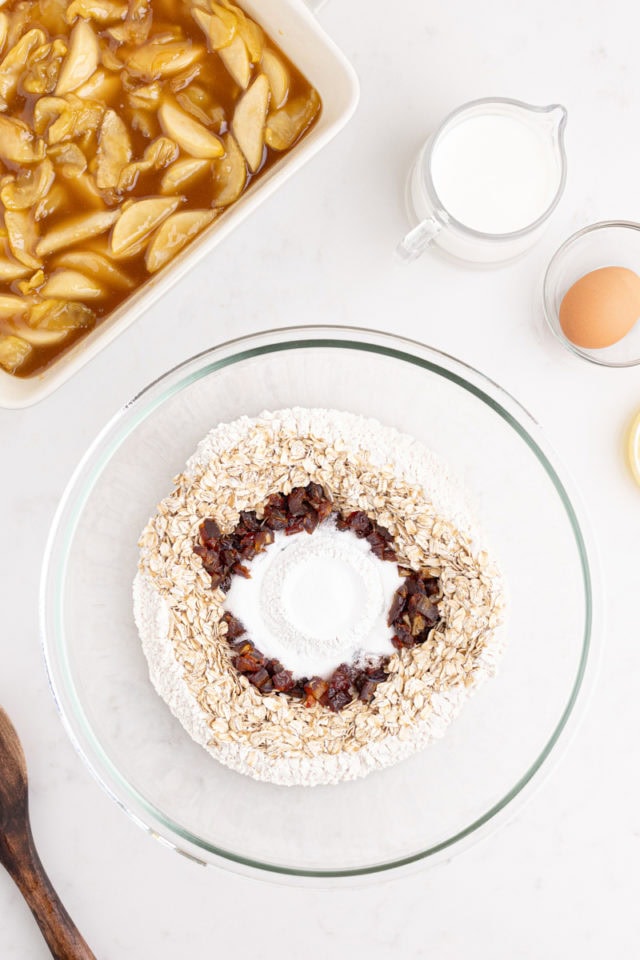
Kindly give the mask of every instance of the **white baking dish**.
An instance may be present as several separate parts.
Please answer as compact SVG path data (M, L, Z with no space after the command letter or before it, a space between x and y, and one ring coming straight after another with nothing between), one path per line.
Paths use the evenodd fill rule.
M41 374L25 379L19 379L0 370L0 406L14 408L27 406L43 399L63 383L129 326L195 264L205 256L269 195L335 136L351 116L357 103L359 89L356 75L350 64L321 27L303 0L242 0L242 5L264 28L319 92L322 102L322 111L318 122L306 138L277 164L163 271L146 282L142 288L130 296L87 337L71 348ZM309 5L318 8L316 2Z

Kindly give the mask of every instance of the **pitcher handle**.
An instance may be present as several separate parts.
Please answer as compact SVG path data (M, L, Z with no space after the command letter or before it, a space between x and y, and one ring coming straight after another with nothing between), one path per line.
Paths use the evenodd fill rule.
M417 259L432 242L441 230L441 224L433 218L429 218L423 220L415 226L412 230L408 232L396 247L396 256L400 259L406 262L411 262Z

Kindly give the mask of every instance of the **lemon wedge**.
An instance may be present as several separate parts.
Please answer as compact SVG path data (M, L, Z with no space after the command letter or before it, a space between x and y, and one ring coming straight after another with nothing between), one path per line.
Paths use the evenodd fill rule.
M627 454L630 468L636 482L640 485L640 410L631 423L628 435L627 444Z

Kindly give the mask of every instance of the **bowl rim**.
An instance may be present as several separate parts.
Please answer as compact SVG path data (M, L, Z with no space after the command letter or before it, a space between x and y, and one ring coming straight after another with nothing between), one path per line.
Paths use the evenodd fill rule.
M50 688L63 724L74 747L100 786L136 823L161 842L200 864L215 863L244 874L288 882L310 880L315 882L389 875L446 859L493 831L515 813L515 799L521 807L551 768L550 758L556 761L571 740L584 710L596 676L603 616L598 559L583 507L572 481L532 415L508 391L466 362L412 339L358 327L321 325L278 328L232 339L201 352L170 369L143 388L107 422L76 467L61 498L49 532L42 565L39 603L40 641ZM426 849L386 862L357 867L312 869L272 864L224 849L199 838L163 814L121 775L92 731L74 687L65 646L61 599L69 551L82 512L95 483L119 446L162 403L197 380L237 362L277 351L319 346L376 353L413 364L437 374L472 392L514 429L540 461L563 504L578 550L585 597L585 618L581 657L574 682L560 719L538 756L513 787L474 821L450 837Z
M613 361L602 358L584 350L567 339L562 332L557 313L551 302L550 286L551 282L551 274L565 256L568 250L589 234L613 228L631 229L637 232L640 231L640 222L629 220L617 220L613 219L600 221L587 225L570 235L557 249L551 258L545 270L543 279L542 300L544 316L550 331L566 350L578 357L598 367L614 368L628 368L640 364L640 356L633 360Z

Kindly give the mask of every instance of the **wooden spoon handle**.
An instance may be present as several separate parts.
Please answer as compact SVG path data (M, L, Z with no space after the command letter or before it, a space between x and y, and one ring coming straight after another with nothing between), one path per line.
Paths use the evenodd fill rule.
M0 860L5 866L21 891L36 920L55 960L97 960L94 956L63 905L45 871L34 844L28 819L24 828L14 835L0 836Z

